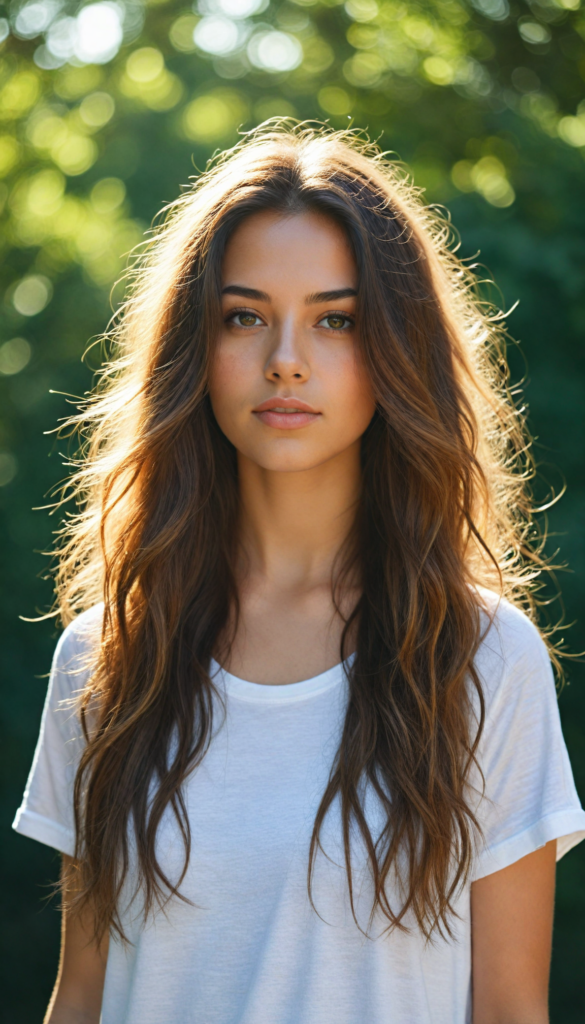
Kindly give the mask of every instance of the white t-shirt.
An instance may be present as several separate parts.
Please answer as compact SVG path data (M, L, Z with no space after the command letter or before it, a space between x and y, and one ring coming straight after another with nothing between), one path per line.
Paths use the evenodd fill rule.
M212 665L217 687L225 698L225 717L219 707L214 736L205 758L184 785L192 836L192 858L181 889L192 905L176 900L143 925L135 906L122 912L131 946L110 942L102 1012L102 1024L427 1024L463 1024L470 1021L470 885L458 897L453 939L426 943L411 920L409 932L382 933L386 921L376 916L366 937L354 923L349 904L337 809L328 815L322 833L324 849L315 862L313 910L306 893L309 838L339 740L347 698L347 683L342 665L301 683L270 686L246 682ZM485 689L487 716L480 753L487 791L478 808L486 843L477 856L472 875L476 879L507 866L556 838L559 858L585 836L585 815L579 803L560 726L554 683L546 651L538 633L522 613L502 601L475 660ZM64 632L57 647L39 741L25 795L13 827L70 855L74 850L72 787L81 744L79 725L67 699L83 685L88 646L99 636L100 607L84 614ZM182 848L172 816L167 814L158 833L158 854L165 870L175 877L182 864ZM355 843L356 916L366 931L371 904L370 879L359 844Z

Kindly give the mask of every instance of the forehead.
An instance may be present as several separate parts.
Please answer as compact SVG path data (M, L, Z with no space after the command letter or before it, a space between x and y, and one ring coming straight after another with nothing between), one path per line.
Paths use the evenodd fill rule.
M275 211L267 210L252 214L239 225L228 242L223 263L223 285L237 283L261 288L259 277L263 279L266 291L271 291L266 285L269 280L291 286L295 283L307 282L312 290L326 290L348 286L356 287L357 281L357 269L345 231L333 218L319 212L309 211L290 215Z

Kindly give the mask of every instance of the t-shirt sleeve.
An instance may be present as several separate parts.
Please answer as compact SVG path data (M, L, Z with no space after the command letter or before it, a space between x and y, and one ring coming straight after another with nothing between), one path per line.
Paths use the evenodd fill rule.
M477 756L484 775L485 790L479 805L478 817L483 833L472 878L477 879L506 867L556 838L558 859L585 837L585 814L580 805L562 732L553 673L545 645L537 630L524 614L503 601L499 606L478 655L477 665L486 700L486 720Z
M97 632L99 638L99 616L93 608L73 622L63 633L55 650L37 745L22 802L12 826L19 833L39 841L69 855L75 855L75 826L73 804L74 779L85 742L79 717L77 696L87 681L91 653Z

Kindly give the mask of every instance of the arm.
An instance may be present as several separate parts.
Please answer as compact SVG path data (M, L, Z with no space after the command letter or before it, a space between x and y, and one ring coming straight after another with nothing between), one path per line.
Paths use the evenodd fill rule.
M56 984L43 1024L99 1024L108 948L108 936L97 946L92 936L91 922L87 916L72 916L63 911L62 925L61 956ZM63 855L64 871L71 862L71 858Z
M548 985L552 938L556 841L552 842L504 869L476 881L471 886L473 1007L473 1024L548 1024Z

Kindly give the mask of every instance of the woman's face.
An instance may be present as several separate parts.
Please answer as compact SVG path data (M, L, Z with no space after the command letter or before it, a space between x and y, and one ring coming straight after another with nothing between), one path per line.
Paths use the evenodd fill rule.
M312 212L289 216L266 210L246 219L229 240L223 266L223 324L211 370L209 386L212 405L219 426L241 455L270 471L295 471L313 469L358 444L374 413L373 391L360 362L355 316L357 269L344 231L327 216Z

